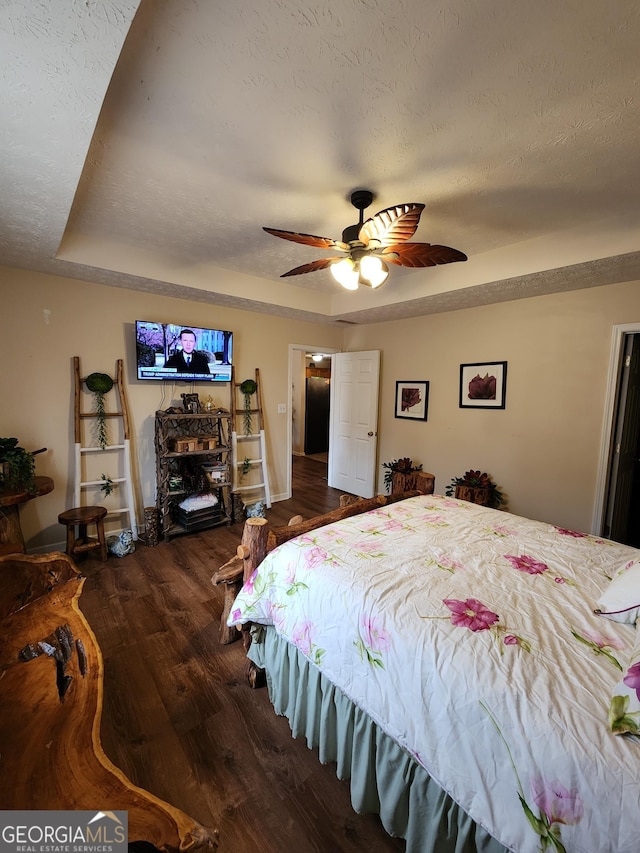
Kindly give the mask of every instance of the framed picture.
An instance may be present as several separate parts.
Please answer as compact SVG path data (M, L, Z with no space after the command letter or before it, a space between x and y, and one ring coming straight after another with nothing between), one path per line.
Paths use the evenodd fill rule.
M427 421L428 406L429 381L396 381L395 418L402 418Z
M505 361L462 364L460 366L459 408L486 408L505 409L507 362Z
M181 394L181 396L183 403L184 412L193 414L200 413L201 409L199 397L198 393L192 394Z

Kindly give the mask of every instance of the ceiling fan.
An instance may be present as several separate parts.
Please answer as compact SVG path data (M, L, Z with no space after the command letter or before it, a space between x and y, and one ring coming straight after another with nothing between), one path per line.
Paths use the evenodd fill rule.
M264 227L264 231L277 237L317 248L340 250L345 257L331 257L314 261L297 267L286 272L281 277L298 275L330 268L332 275L345 289L356 290L361 283L376 289L386 281L389 271L386 261L401 266L417 268L468 260L464 253L447 246L406 242L416 231L424 205L419 203L409 203L387 208L363 222L363 212L371 203L374 196L370 190L356 190L351 194L350 201L359 212L359 222L343 230L342 241L300 233Z

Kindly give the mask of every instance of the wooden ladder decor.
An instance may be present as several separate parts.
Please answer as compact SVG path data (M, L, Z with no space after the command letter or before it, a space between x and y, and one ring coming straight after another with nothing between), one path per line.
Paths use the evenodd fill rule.
M235 382L235 375L232 369L232 445L233 473L232 492L236 494L249 494L254 501L263 500L267 508L271 508L271 497L267 465L266 446L259 369L255 368L255 407L248 405L240 386L244 384ZM242 399L239 407L238 398ZM250 478L245 482L244 477Z
M138 526L133 489L130 444L130 425L124 384L122 359L116 360L116 377L111 377L116 401L116 411L104 412L104 418L114 422L114 426L118 431L117 440L99 444L90 443L88 431L83 428L84 423L89 421L96 425L99 418L97 411L84 411L83 406L84 392L83 385L87 377L81 376L79 356L73 358L74 366L74 387L75 474L74 485L74 507L99 504L112 491L119 496L119 505L107 507L107 517L119 515L123 518L122 529L130 528L134 539L138 539ZM97 460L104 461L108 470L98 472ZM86 500L88 494L94 495L90 501Z

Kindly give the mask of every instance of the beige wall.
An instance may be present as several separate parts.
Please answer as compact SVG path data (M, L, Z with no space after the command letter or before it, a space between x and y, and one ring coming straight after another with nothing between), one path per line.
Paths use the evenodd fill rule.
M24 506L20 512L29 551L61 544L63 531L57 520L58 513L72 505L73 418L72 413L72 357L79 354L84 374L94 371L112 373L117 358L124 358L137 470L139 509L153 503L155 483L154 410L176 403L185 387L136 382L133 372L135 318L224 327L234 330L238 380L249 377L259 365L263 382L272 492L275 497L286 492L286 435L289 416L276 413L279 402L289 405L288 372L289 344L303 344L330 349L381 349L382 357L379 436L379 462L407 455L436 475L436 491L442 493L451 478L474 466L488 471L507 494L511 511L580 530L591 529L612 329L615 324L640 322L640 282L626 283L389 323L341 328L304 323L0 267L0 337L3 357L0 378L0 436L17 436L28 449L48 446L48 452L37 457L37 472L54 476L55 491ZM507 403L505 411L461 410L458 406L459 364L481 361L507 360ZM426 423L393 418L396 380L428 380L430 384L429 417ZM210 386L198 385L195 390L206 397ZM212 397L224 396L222 389L213 389ZM381 467L378 490L383 491Z
M382 349L379 437L379 462L408 456L436 476L436 492L443 493L451 478L473 467L487 471L504 490L513 512L587 532L591 527L602 434L605 395L613 325L640 321L640 282L633 282L509 302L504 304L348 329L345 333L345 350ZM484 361L508 361L506 410L459 409L459 364ZM394 419L395 380L429 380L430 393L427 423ZM382 468L379 483L382 492Z
M276 497L287 490L286 440L289 414L288 366L290 344L341 349L343 332L339 327L298 322L192 302L0 267L0 335L3 365L0 374L0 436L16 436L29 451L46 445L48 452L36 457L36 473L54 477L55 491L21 507L22 528L29 552L63 543L64 529L57 522L58 514L73 505L73 356L79 355L83 376L95 371L113 375L117 358L124 359L126 388L132 423L132 447L138 481L138 510L155 502L154 414L157 409L181 404L180 393L193 390L205 398L210 393L219 404L229 407L229 386L189 385L136 381L135 373L134 321L144 319L223 328L233 330L237 381L254 376L255 367L260 367L272 496ZM286 403L287 414L278 414L279 403Z

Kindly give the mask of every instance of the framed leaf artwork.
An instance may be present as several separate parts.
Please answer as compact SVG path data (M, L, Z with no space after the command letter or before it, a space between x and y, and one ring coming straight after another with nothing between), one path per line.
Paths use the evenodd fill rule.
M506 386L507 364L507 361L487 362L460 364L459 408L483 408L504 409L506 398Z
M395 418L401 418L427 421L428 406L429 381L396 381L396 387L395 410Z

